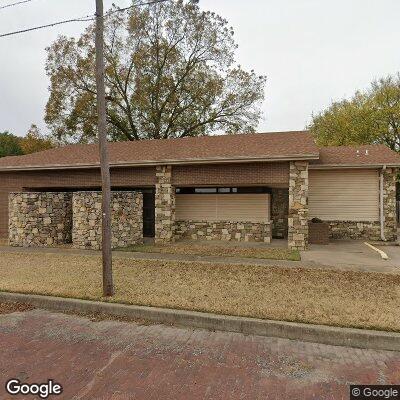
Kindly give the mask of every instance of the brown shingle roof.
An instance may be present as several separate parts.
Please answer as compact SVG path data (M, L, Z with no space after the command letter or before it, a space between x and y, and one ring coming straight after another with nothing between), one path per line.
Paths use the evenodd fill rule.
M354 146L340 146L320 147L320 158L317 160L311 160L310 165L316 167L320 166L324 167L333 166L374 166L385 165L400 166L400 155L384 145L358 145Z
M177 163L214 162L228 160L248 160L301 159L314 159L318 157L318 149L309 133L304 131L280 132L258 134L209 136L192 138L157 140L147 140L132 142L116 142L109 145L111 165L122 164L141 165L139 164ZM99 164L98 149L97 145L71 145L26 155L0 158L0 169L66 167L91 166Z
M389 165L400 166L400 155L383 145L370 145L327 147L318 148L315 144L311 134L306 131L293 131L289 132L277 132L253 134L210 136L192 138L157 140L147 140L132 142L109 143L110 165L138 165L170 163L174 164L185 163L213 162L254 160L261 161L284 159L292 160L301 159L309 159L312 168L317 168L333 166L368 166ZM56 168L87 167L99 165L98 146L93 144L89 145L79 145L66 146L26 155L0 158L0 170Z

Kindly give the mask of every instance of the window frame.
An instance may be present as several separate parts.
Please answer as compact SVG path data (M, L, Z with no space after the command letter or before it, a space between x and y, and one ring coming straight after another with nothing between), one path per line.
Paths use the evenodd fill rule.
M232 187L224 186L219 187L215 186L209 186L205 187L176 187L175 190L176 195L183 194L190 194L205 195L214 194L218 195L241 194L271 194L271 188L262 186L244 186L240 187L236 186Z

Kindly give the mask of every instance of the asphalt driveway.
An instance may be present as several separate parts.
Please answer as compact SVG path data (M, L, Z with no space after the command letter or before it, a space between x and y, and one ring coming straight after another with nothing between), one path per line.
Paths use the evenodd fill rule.
M44 382L51 378L63 386L63 395L51 398L58 399L123 400L130 399L213 399L347 399L349 383L368 384L376 383L383 384L398 383L400 379L400 353L384 351L365 350L230 333L213 332L155 325L142 325L130 322L108 321L95 322L82 317L39 310L25 310L21 312L0 315L0 399L9 399L4 390L4 382L13 377L25 382Z

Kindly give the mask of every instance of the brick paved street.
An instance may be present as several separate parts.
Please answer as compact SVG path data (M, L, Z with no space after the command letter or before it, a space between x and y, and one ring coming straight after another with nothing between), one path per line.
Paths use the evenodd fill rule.
M53 399L105 399L109 400L136 399L209 399L348 399L348 384L353 383L400 383L400 353L346 348L279 339L151 325L112 321L93 322L85 318L39 310L33 310L17 313L0 315L0 399L30 398L6 395L4 385L7 379L15 377L25 382L44 382L50 377L63 385L64 394Z

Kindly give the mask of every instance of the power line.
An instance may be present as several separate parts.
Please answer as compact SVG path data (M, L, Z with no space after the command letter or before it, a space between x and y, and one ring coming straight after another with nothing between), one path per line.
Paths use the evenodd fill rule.
M17 31L15 31L3 34L0 35L0 38L9 36L28 32L45 28L64 24L74 22L80 22L91 21L95 19L95 17L91 16L87 16L85 17L84 17L73 19L66 20L52 23L45 25L38 26L21 30Z
M134 5L122 8L119 8L115 10L109 12L105 14L105 18L106 17L115 13L119 12L123 12L128 10L134 8L147 5L151 5L166 2L171 0L154 0L152 1L139 3Z
M3 9L11 7L25 3L32 1L33 0L23 0L21 1L5 5L0 7L0 9Z
M60 21L48 24L20 30L7 33L3 34L0 34L0 38L28 32L46 28L64 24L74 22L79 22L92 21L95 19L95 15L88 15L83 17ZM147 5L151 5L165 2L171 0L154 0L152 1L139 3L128 7L122 8L112 11L111 11L104 15L104 18L115 13L119 12L123 12L133 8ZM4 6L0 8L10 7L10 6L30 1L33 0L24 0L18 3L14 3L7 6Z

